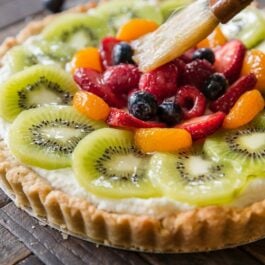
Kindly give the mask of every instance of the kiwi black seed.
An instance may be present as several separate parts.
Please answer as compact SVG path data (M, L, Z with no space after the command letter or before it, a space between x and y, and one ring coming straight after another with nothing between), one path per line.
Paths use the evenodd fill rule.
M9 141L11 152L21 161L27 164L49 169L53 169L67 167L71 165L71 155L79 141L94 130L104 127L104 123L93 121L76 111L73 107L67 106L44 106L39 108L24 111L20 114L18 116L13 123L10 130Z
M46 105L71 105L73 94L79 89L68 73L56 66L47 66L37 65L28 68L10 77L10 79L0 88L0 116L8 121L12 121L21 111Z

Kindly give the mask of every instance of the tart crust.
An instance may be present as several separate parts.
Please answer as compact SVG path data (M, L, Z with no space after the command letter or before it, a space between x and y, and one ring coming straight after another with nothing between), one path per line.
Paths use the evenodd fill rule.
M10 153L3 140L0 140L0 186L15 202L18 207L28 211L37 218L44 218L50 226L90 241L121 248L131 249L152 252L174 253L179 252L194 252L218 249L244 244L265 237L265 200L254 203L248 207L242 208L237 208L216 206L204 207L183 212L179 212L162 218L141 215L123 214L100 210L87 200L71 196L59 190L54 189L46 180L27 167L19 163ZM8 38L0 47L0 58L12 47L22 43L29 37L40 33L45 26L53 20L56 15L46 17L40 21L31 23L14 38ZM66 12L85 12L95 4L87 3Z

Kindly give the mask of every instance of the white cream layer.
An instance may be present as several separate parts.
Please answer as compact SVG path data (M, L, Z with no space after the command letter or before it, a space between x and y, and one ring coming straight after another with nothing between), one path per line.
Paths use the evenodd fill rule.
M80 198L84 198L96 205L100 209L105 210L110 212L125 213L140 215L144 214L158 217L162 217L177 211L186 211L197 207L195 206L187 204L166 198L157 198L141 199L137 198L121 199L111 199L101 198L92 194L81 187L76 180L73 172L71 168L56 170L47 170L34 167L30 167L38 174L49 182L53 188L60 190L72 196L75 196ZM244 207L258 201L265 199L265 178L256 178L248 186L230 205L238 207ZM10 125L0 118L0 135L8 145L8 132Z

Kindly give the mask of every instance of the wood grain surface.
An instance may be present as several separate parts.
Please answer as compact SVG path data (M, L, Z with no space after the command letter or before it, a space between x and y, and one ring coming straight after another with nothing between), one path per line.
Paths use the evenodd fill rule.
M223 265L265 265L265 240L237 248L206 253L192 254L177 254L173 255L140 253L114 249L93 244L70 236L68 237L53 229L40 223L39 221L17 208L4 193L0 190L0 265L10 265L14 264L25 265L40 265L44 264L51 265L123 265ZM0 0L0 43L8 36L15 35L30 20L40 18L48 14L48 11L43 10L40 0ZM86 2L86 0L67 0L67 7L72 6L78 3ZM261 2L265 4L264 0Z

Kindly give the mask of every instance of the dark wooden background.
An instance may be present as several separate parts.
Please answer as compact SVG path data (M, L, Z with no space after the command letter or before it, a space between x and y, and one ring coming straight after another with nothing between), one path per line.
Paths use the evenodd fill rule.
M81 265L88 264L94 265L98 264L103 265L202 265L258 265L265 264L265 239L246 246L232 249L212 252L211 253L163 255L132 252L100 246L71 237L66 238L59 232L41 224L35 219L31 217L26 213L20 210L0 190L0 265L18 264L21 265L38 265L42 264L53 265ZM49 13L43 10L40 0L0 0L0 43L5 37L15 35L29 20L41 18ZM67 6L69 7L77 3L86 2L79 0L67 0Z

